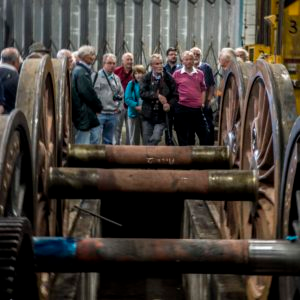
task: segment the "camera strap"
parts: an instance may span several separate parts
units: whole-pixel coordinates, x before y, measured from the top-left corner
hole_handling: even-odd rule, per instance
[[[113,93],[113,94],[117,93],[117,90],[114,90],[107,75],[105,71],[103,69],[103,72],[110,87]],[[118,86],[117,82],[114,76],[113,74],[113,78],[116,85],[117,88]]]

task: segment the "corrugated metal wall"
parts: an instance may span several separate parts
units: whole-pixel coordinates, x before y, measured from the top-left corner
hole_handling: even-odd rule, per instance
[[[205,59],[215,68],[217,63],[216,59],[219,51],[223,47],[235,47],[240,46],[246,37],[241,35],[241,27],[245,28],[245,14],[249,14],[249,7],[246,2],[252,2],[256,0],[238,1],[234,0],[121,0],[0,0],[1,25],[0,30],[0,48],[12,45],[18,47],[23,55],[27,54],[29,45],[34,41],[42,41],[47,47],[51,47],[54,56],[59,48],[69,48],[74,51],[82,44],[91,44],[97,48],[100,58],[107,51],[115,53],[119,59],[124,52],[129,51],[135,53],[135,62],[146,64],[150,55],[153,51],[160,52],[165,56],[166,49],[171,46],[175,46],[182,51],[190,48],[195,45],[202,48]]]

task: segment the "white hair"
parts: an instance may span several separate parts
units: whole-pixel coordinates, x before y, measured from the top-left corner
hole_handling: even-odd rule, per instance
[[[96,51],[94,47],[89,45],[85,45],[81,46],[78,50],[78,57],[81,59],[87,55],[96,55]]]

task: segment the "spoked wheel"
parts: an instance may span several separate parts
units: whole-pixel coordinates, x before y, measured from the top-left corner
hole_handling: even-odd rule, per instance
[[[278,239],[284,239],[288,237],[295,238],[295,243],[298,238],[299,240],[300,232],[300,155],[300,116],[296,121],[291,133],[288,145],[286,149],[285,156],[280,197],[280,202],[278,214]],[[279,299],[292,300],[300,299],[300,277],[293,276],[295,277],[279,277]]]
[[[241,238],[248,239],[274,239],[276,234],[277,214],[279,201],[281,174],[283,163],[284,150],[287,143],[290,130],[296,118],[296,114],[295,99],[290,78],[287,71],[283,65],[277,64],[269,64],[262,60],[258,60],[253,68],[249,79],[246,97],[245,107],[242,121],[241,164],[241,169],[246,170],[256,170],[259,178],[258,191],[258,198],[256,203],[251,203],[243,202],[241,214],[242,229],[241,234]],[[247,278],[247,290],[249,299],[267,299],[268,294],[271,281],[271,277],[263,276],[251,276]]]
[[[33,173],[35,188],[37,195],[37,227],[36,234],[42,236],[55,235],[57,226],[56,221],[56,202],[49,199],[46,194],[47,186],[46,188],[48,169],[52,166],[57,166],[56,112],[55,107],[55,96],[53,71],[50,57],[47,55],[40,59],[28,59],[24,61],[20,76],[16,102],[16,107],[20,109],[24,112],[28,123],[31,136],[32,146],[33,168]]]
[[[67,150],[68,144],[73,144],[72,135],[72,120],[71,95],[70,78],[70,74],[68,68],[68,62],[67,58],[63,59],[52,59],[56,88],[57,91],[56,96],[57,120],[57,130],[58,152],[58,166],[64,166],[66,162],[65,161]]]
[[[57,202],[48,198],[47,193],[47,185],[48,173],[49,167],[57,167],[57,140],[56,123],[55,94],[53,70],[50,56],[46,55],[41,58],[35,59],[27,59],[24,61],[20,75],[16,101],[16,107],[23,111],[27,120],[31,137],[33,169],[33,173],[34,191],[37,195],[36,214],[36,235],[41,236],[55,236],[58,230],[62,225],[57,225],[57,208]],[[40,296],[43,300],[48,298],[48,292],[50,279],[51,274],[43,273],[38,275]]]
[[[33,192],[32,169],[32,161],[28,126],[24,114],[19,110],[15,109],[8,115],[1,115],[0,118],[0,216],[5,217],[11,216],[15,217],[20,216],[26,216],[34,226],[35,218],[35,196]]]
[[[225,81],[222,99],[221,100],[220,112],[219,127],[219,134],[218,141],[219,145],[224,145],[229,147],[232,155],[232,162],[234,167],[239,167],[240,136],[241,126],[241,113],[243,108],[246,90],[248,79],[252,64],[248,63],[240,62],[233,60],[230,65]]]
[[[35,273],[31,226],[29,220],[26,218],[17,217],[9,218],[5,217],[5,218],[0,217],[0,283],[1,281],[0,290],[0,298],[4,300],[10,300],[12,299],[16,300],[27,299],[38,300],[39,298],[37,283],[37,279]]]
[[[247,84],[249,75],[252,65],[251,63],[246,63],[234,60],[232,60],[225,81],[222,99],[221,100],[219,127],[219,145],[228,146],[231,154],[231,164],[233,168],[239,168],[240,162],[240,147],[241,125],[241,113],[243,109],[244,102]],[[238,238],[240,223],[240,214],[241,204],[237,202],[232,203],[228,202],[223,203],[219,203],[220,209],[222,231],[222,235],[227,238]]]

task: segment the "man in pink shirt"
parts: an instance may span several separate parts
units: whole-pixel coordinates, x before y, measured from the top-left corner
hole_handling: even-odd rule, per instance
[[[179,96],[179,100],[175,108],[174,125],[179,145],[183,146],[192,144],[192,139],[191,137],[197,134],[201,145],[206,144],[208,136],[208,129],[207,122],[203,113],[203,109],[205,98],[206,87],[204,79],[204,75],[202,71],[194,67],[194,54],[190,51],[185,51],[182,55],[183,68],[174,72],[173,77],[177,85]]]

